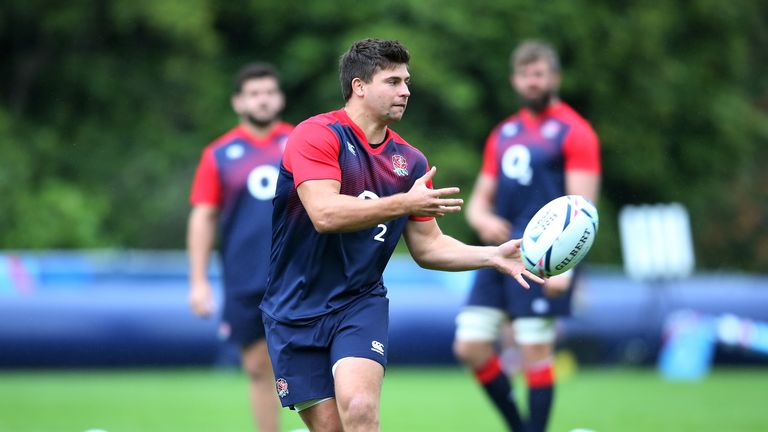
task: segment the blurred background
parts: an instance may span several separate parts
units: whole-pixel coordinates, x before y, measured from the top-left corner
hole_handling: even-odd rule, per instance
[[[412,94],[405,119],[393,127],[440,168],[435,184],[460,186],[466,199],[480,166],[482,146],[489,129],[518,108],[508,81],[510,51],[522,38],[538,37],[554,43],[563,62],[562,97],[592,123],[601,140],[604,173],[599,207],[601,227],[576,298],[574,317],[561,323],[560,373],[565,379],[551,430],[589,427],[599,430],[768,430],[768,416],[759,409],[759,388],[768,386],[768,40],[768,2],[696,0],[681,2],[548,1],[450,1],[336,2],[179,0],[54,2],[7,0],[0,5],[0,426],[0,430],[241,430],[250,427],[242,379],[220,374],[232,369],[237,354],[216,339],[216,320],[198,321],[187,310],[184,244],[190,185],[203,146],[236,124],[229,102],[233,74],[245,63],[259,59],[277,65],[288,101],[284,119],[292,123],[343,106],[338,80],[338,58],[354,40],[367,37],[400,39],[411,51]],[[468,396],[490,423],[485,430],[500,430],[500,424],[469,378],[457,366],[450,352],[454,318],[473,275],[428,272],[415,267],[402,247],[384,277],[392,294],[392,363],[409,381],[454,382],[458,416]],[[657,203],[678,203],[685,211],[683,227],[690,227],[691,258],[681,271],[632,271],[627,233],[654,232],[656,224],[620,226],[622,209]],[[387,389],[397,392],[397,373],[389,373],[382,409],[388,430],[436,430],[428,413],[407,411],[407,391],[388,398]],[[138,417],[118,414],[103,401],[142,401],[151,392],[180,409],[153,402]],[[466,242],[478,243],[461,213],[440,220],[442,230]],[[652,266],[662,267],[676,241],[645,244]],[[652,403],[657,416],[641,414],[638,406]],[[440,430],[464,430],[459,417]],[[161,387],[169,375],[180,387]],[[212,408],[211,399],[232,403]]]

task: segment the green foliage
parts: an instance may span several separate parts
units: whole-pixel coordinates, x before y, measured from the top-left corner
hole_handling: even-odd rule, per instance
[[[652,2],[487,0],[475,2],[412,0],[373,3],[254,0],[247,2],[153,0],[58,3],[12,0],[0,5],[0,83],[0,246],[4,248],[97,247],[183,248],[186,200],[195,164],[204,145],[235,123],[228,103],[232,75],[242,63],[256,59],[274,62],[281,71],[289,105],[284,117],[295,124],[311,115],[342,106],[336,68],[339,56],[353,40],[369,36],[401,39],[412,51],[412,97],[405,120],[394,128],[423,151],[439,169],[436,185],[460,185],[464,197],[468,196],[480,164],[481,145],[490,128],[517,108],[507,79],[509,50],[523,37],[542,37],[554,43],[561,52],[564,68],[563,97],[593,123],[603,145],[604,179],[600,205],[602,232],[589,258],[594,262],[617,263],[619,255],[616,215],[623,204],[680,201],[691,211],[699,265],[709,268],[728,267],[759,271],[768,268],[768,179],[765,173],[768,138],[768,49],[768,5],[763,2]],[[476,241],[461,214],[443,219],[443,230],[466,241]]]

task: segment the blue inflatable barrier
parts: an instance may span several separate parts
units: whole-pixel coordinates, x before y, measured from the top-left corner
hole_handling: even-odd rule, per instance
[[[0,255],[0,368],[55,367],[116,367],[200,365],[232,362],[231,349],[217,339],[217,319],[202,320],[192,316],[187,303],[187,275],[186,258],[182,252],[121,252],[21,253]],[[560,345],[574,352],[580,362],[618,362],[653,363],[660,350],[663,320],[673,310],[690,309],[713,315],[728,313],[760,321],[768,321],[768,278],[761,276],[729,275],[701,275],[660,286],[628,280],[621,272],[588,268],[585,277],[574,298],[574,317],[559,322]],[[408,257],[395,257],[384,274],[391,304],[389,361],[393,364],[439,364],[456,363],[451,351],[455,317],[461,307],[473,277],[473,272],[450,273],[422,270]],[[745,359],[739,353],[716,354],[716,360],[730,355],[738,361]],[[211,271],[214,282],[218,284],[218,270],[214,267]],[[766,361],[763,357],[746,361]]]

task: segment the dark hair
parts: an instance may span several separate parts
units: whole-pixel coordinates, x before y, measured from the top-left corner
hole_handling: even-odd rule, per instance
[[[399,41],[374,39],[369,38],[355,42],[341,58],[339,67],[342,92],[345,102],[350,99],[352,92],[351,83],[354,78],[359,78],[368,84],[376,72],[381,69],[387,69],[400,64],[408,64],[410,58],[408,50]]]
[[[272,77],[279,81],[279,77],[275,68],[270,63],[257,62],[253,63],[250,63],[244,66],[238,71],[233,84],[233,93],[236,94],[240,93],[244,84],[249,80],[268,77]]]
[[[551,44],[540,40],[526,40],[519,45],[513,52],[510,58],[510,68],[513,73],[516,67],[523,66],[542,59],[548,63],[552,71],[558,73],[560,72],[560,63],[558,55],[556,51]]]

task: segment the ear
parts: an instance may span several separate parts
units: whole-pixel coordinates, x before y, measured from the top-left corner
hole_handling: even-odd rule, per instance
[[[283,92],[281,90],[279,93],[279,106],[278,113],[282,112],[285,107],[285,96]]]
[[[230,100],[232,108],[235,113],[239,115],[241,111],[240,106],[240,102],[241,100],[239,96],[239,93],[231,95],[231,100]]]
[[[352,91],[356,96],[363,97],[365,93],[364,86],[365,84],[363,80],[359,78],[355,78],[351,81],[351,85]]]

